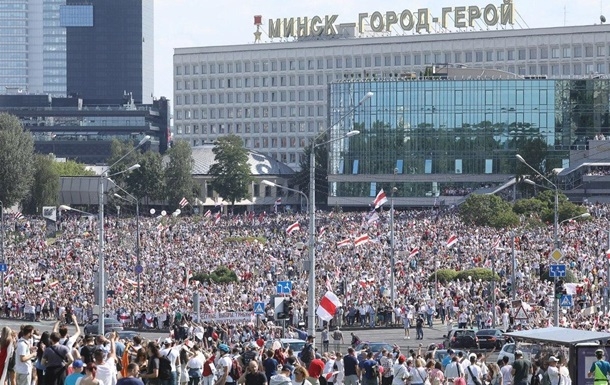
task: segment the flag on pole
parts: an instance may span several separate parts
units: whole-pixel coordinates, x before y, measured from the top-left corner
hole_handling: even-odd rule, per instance
[[[280,197],[276,199],[275,204],[277,206],[282,204],[282,198]]]
[[[369,238],[368,234],[365,234],[355,239],[354,244],[356,246],[358,246],[370,242],[370,238]]]
[[[188,201],[184,196],[179,203],[180,207],[181,208],[183,208],[190,203]]]
[[[333,293],[331,291],[327,291],[320,301],[320,303],[317,309],[316,313],[322,320],[327,321],[331,320],[334,316],[336,314],[337,308],[341,307],[341,303],[337,296]]]
[[[385,193],[383,189],[380,190],[380,191],[373,202],[374,208],[377,209],[387,202],[387,198]]]
[[[215,215],[215,219],[214,223],[216,224],[220,221],[221,215],[221,213],[219,212]]]
[[[19,220],[23,218],[23,214],[21,212],[17,212],[13,214],[13,216],[15,220]]]
[[[416,248],[412,248],[410,252],[409,257],[414,257],[419,254],[419,248],[415,247]]]
[[[450,247],[457,243],[458,239],[456,235],[454,234],[452,234],[448,239],[446,245],[448,247]]]
[[[367,221],[368,224],[371,224],[379,220],[379,214],[378,216],[377,212],[373,212],[372,215],[370,215]]]
[[[204,214],[204,217],[209,218],[211,215],[211,210],[208,209]]]
[[[326,232],[327,231],[326,227],[321,227],[319,231],[319,235],[318,235],[319,237],[323,236]]]
[[[296,231],[300,230],[300,226],[298,222],[296,222],[292,224],[286,229],[287,234],[291,234],[295,231]]]
[[[496,250],[500,248],[501,238],[499,237],[496,241],[493,246],[493,249]]]
[[[337,243],[337,246],[338,248],[345,247],[351,244],[351,240],[349,239],[345,239]]]

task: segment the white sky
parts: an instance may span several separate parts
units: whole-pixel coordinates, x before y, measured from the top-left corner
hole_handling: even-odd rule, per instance
[[[406,9],[415,12],[419,8],[429,8],[432,17],[441,17],[441,8],[474,5],[484,8],[488,4],[500,5],[503,0],[378,0],[374,1],[354,0],[303,0],[299,1],[281,0],[155,0],[155,97],[166,96],[173,101],[172,68],[174,48],[187,47],[247,44],[253,43],[255,27],[253,23],[253,15],[263,15],[263,41],[269,40],[266,36],[268,19],[288,17],[320,16],[338,14],[337,24],[342,23],[357,22],[359,13],[364,12],[368,13],[394,11],[398,14]],[[610,23],[610,0],[580,0],[576,1],[558,0],[514,0],[515,8],[521,16],[516,19],[525,27],[524,20],[530,28],[598,24],[600,14],[604,14]]]

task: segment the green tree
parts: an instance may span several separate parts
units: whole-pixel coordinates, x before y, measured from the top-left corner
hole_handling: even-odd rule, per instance
[[[134,196],[140,200],[146,197],[153,200],[163,200],[164,196],[164,174],[162,161],[162,157],[159,153],[152,151],[148,151],[141,155],[139,160],[140,168],[132,171],[127,180],[127,190],[131,192]]]
[[[166,194],[167,199],[170,205],[177,207],[180,201],[183,197],[192,202],[194,183],[192,172],[194,161],[192,157],[192,153],[191,148],[187,142],[183,140],[177,140],[167,152],[168,161],[164,172],[165,176]]]
[[[34,181],[31,186],[29,194],[22,202],[22,211],[28,214],[41,214],[43,206],[56,206],[58,202],[60,175],[54,166],[55,160],[53,156],[49,155],[41,155],[37,154],[34,158]]]
[[[3,203],[4,207],[8,207],[22,200],[29,193],[33,180],[34,165],[32,161],[34,150],[32,135],[24,130],[19,120],[14,116],[3,113],[0,116],[0,199]]]
[[[243,143],[241,138],[235,135],[230,135],[219,138],[216,145],[212,150],[215,155],[215,162],[210,168],[209,173],[212,177],[211,186],[222,198],[228,200],[233,205],[238,201],[247,198],[249,194],[248,188],[253,179],[248,161],[248,151],[243,147]]]
[[[96,175],[94,171],[86,169],[84,164],[72,160],[68,160],[64,162],[58,162],[54,161],[53,164],[54,169],[58,172],[59,176],[94,176]]]
[[[460,207],[459,212],[461,218],[464,223],[480,226],[488,226],[496,228],[508,228],[516,225],[520,222],[518,216],[514,213],[510,204],[499,197],[495,195],[489,195],[471,194]]]

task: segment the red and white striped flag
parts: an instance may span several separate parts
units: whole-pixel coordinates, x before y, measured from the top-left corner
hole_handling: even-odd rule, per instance
[[[209,218],[211,215],[211,210],[208,209],[204,214],[204,217]]]
[[[214,223],[216,224],[220,221],[221,215],[221,213],[219,212],[215,215],[215,219]]]
[[[188,201],[184,196],[179,203],[180,207],[183,208],[190,203]]]
[[[56,281],[51,282],[49,285],[50,288],[54,288],[58,286],[59,285],[59,281],[56,280]]]
[[[42,282],[42,277],[40,276],[38,276],[33,278],[33,283],[36,284],[41,284]]]
[[[354,244],[356,246],[362,245],[367,243],[370,242],[370,238],[369,238],[368,234],[365,234],[355,239]]]
[[[17,212],[13,214],[13,218],[16,220],[19,220],[23,218],[23,214],[21,212]]]
[[[349,239],[345,239],[343,240],[338,242],[337,245],[338,248],[349,246],[351,244],[351,240]]]
[[[4,282],[7,283],[14,277],[14,272],[12,268],[12,266],[9,266],[6,273],[5,274],[4,278]]]
[[[138,282],[127,278],[127,279],[124,280],[125,283],[135,288],[139,287],[138,286]]]
[[[319,235],[318,235],[319,237],[323,236],[326,232],[327,231],[326,227],[321,227],[319,231]]]
[[[321,299],[318,307],[316,313],[322,320],[327,321],[331,320],[334,316],[336,314],[337,308],[341,307],[341,303],[337,296],[333,293],[331,291],[327,291],[323,298]]]
[[[458,239],[456,235],[454,234],[452,234],[447,240],[446,246],[449,247],[450,247],[457,243]]]
[[[379,220],[379,214],[378,216],[377,212],[373,212],[370,216],[367,221],[368,224],[371,224]]]
[[[499,248],[500,248],[501,238],[499,237],[496,241],[493,246],[494,251],[495,250]]]
[[[280,197],[278,198],[277,198],[274,205],[277,206],[282,204],[282,198]]]
[[[374,208],[377,209],[387,202],[387,198],[385,193],[383,189],[381,189],[379,193],[377,195],[373,202]]]
[[[286,229],[287,234],[291,234],[295,231],[296,231],[300,230],[300,226],[298,222],[296,222],[292,224]]]
[[[413,248],[412,248],[410,252],[409,257],[414,257],[419,254],[419,248],[415,247]]]

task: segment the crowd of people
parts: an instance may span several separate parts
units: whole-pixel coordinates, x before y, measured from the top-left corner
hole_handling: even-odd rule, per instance
[[[107,338],[102,335],[82,335],[79,326],[73,334],[66,324],[58,319],[52,331],[41,333],[29,324],[22,325],[19,331],[3,327],[0,334],[0,385],[233,385],[408,385],[572,385],[572,380],[567,363],[568,358],[563,349],[549,347],[528,358],[518,348],[514,354],[514,360],[505,355],[494,362],[488,362],[487,354],[448,350],[437,353],[437,348],[432,346],[426,350],[419,343],[419,349],[405,352],[397,345],[376,353],[368,349],[356,350],[353,346],[331,350],[325,344],[321,350],[316,349],[315,336],[307,335],[301,349],[297,351],[274,338],[267,326],[255,327],[244,326],[247,336],[233,344],[226,334],[216,332],[214,327],[181,321],[190,328],[186,336],[145,340],[139,335],[122,338],[114,331]],[[604,358],[604,349],[595,351],[596,360],[589,366],[588,375],[598,384],[607,384],[610,365]],[[72,315],[72,320],[77,324],[76,316]]]
[[[316,246],[316,289],[320,298],[328,289],[336,294],[343,305],[330,323],[334,326],[376,327],[391,324],[414,324],[419,313],[428,324],[433,317],[453,324],[460,316],[470,325],[491,323],[494,314],[497,322],[520,323],[532,326],[546,326],[551,322],[554,288],[551,282],[541,279],[541,273],[554,247],[552,225],[536,227],[525,217],[521,227],[514,229],[515,283],[512,272],[511,236],[508,232],[462,224],[456,210],[395,211],[395,303],[391,303],[390,270],[390,213],[382,208],[377,219],[371,221],[369,213],[345,212],[317,212]],[[168,327],[184,317],[200,321],[247,323],[253,320],[252,310],[255,302],[270,303],[278,281],[292,281],[290,324],[302,327],[307,320],[307,272],[303,264],[308,252],[298,244],[307,244],[307,216],[297,213],[222,215],[219,220],[202,216],[159,218],[140,217],[140,249],[137,257],[135,243],[135,217],[119,218],[107,215],[104,225],[108,299],[105,306],[107,316],[145,328]],[[87,216],[63,215],[58,236],[51,240],[45,237],[44,222],[35,218],[15,219],[6,216],[4,257],[10,269],[4,276],[4,315],[32,320],[55,318],[61,313],[75,314],[80,323],[92,320],[99,251],[96,219]],[[607,215],[610,205],[590,204],[591,218],[587,221],[563,223],[558,230],[563,259],[577,282],[573,286],[575,307],[561,309],[560,325],[607,331],[610,315],[604,305],[603,290],[606,286]],[[491,283],[472,279],[443,282],[434,279],[434,272],[443,269],[462,270],[479,267],[491,268],[492,264],[500,278],[495,284],[496,303],[491,304]],[[219,268],[226,267],[237,275],[236,282],[203,284],[190,278]],[[532,307],[528,319],[514,320],[513,297]],[[298,222],[301,230],[288,233],[285,229]],[[135,269],[139,259],[143,270],[138,280]],[[353,241],[368,235],[368,240],[356,246]],[[196,292],[200,300],[199,313],[193,301]],[[446,246],[450,237],[458,239],[452,246]]]

